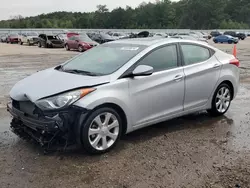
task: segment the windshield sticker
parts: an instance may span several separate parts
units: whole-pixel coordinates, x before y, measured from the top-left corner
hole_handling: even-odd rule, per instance
[[[121,50],[135,51],[139,49],[139,47],[122,47]]]

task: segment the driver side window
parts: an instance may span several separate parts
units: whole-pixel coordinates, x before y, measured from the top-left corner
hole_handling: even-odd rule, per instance
[[[157,72],[173,68],[176,68],[178,65],[177,50],[177,46],[175,45],[169,45],[155,50],[142,59],[138,65],[146,65],[150,66],[154,68],[154,72]]]

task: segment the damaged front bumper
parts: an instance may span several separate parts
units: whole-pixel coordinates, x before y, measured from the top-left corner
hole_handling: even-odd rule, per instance
[[[79,122],[79,119],[84,119],[79,117],[85,117],[88,111],[89,110],[72,107],[59,111],[47,112],[43,112],[35,113],[31,115],[22,111],[15,107],[13,107],[12,103],[7,103],[7,110],[13,117],[11,124],[11,130],[20,137],[26,139],[31,139],[37,142],[47,151],[53,150],[57,150],[62,148],[64,149],[68,147],[77,143],[77,137],[79,130],[79,125],[84,122]]]

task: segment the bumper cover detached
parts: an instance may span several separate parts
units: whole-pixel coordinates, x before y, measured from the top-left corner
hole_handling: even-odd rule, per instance
[[[81,115],[87,113],[87,110],[83,109],[74,109],[74,108],[42,115],[30,115],[14,107],[10,102],[7,106],[7,109],[13,117],[11,124],[11,130],[17,135],[22,138],[29,140],[34,140],[40,144],[44,149],[45,152],[65,149],[77,143],[76,136],[76,130],[78,130],[78,120]]]

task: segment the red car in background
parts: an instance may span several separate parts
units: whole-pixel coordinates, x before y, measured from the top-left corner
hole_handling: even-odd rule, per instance
[[[16,34],[12,34],[8,35],[8,36],[6,40],[7,43],[12,43],[10,44],[14,43],[18,43],[18,35]]]
[[[57,35],[60,40],[64,42],[66,42],[70,37],[74,36],[78,36],[80,34],[72,32],[67,32],[69,33],[65,33],[59,34]]]
[[[65,45],[66,50],[69,50],[74,49],[80,51],[78,52],[82,52],[92,48],[93,47],[97,46],[98,44],[98,43],[89,38],[87,34],[80,34],[82,35],[78,35],[70,37],[66,42]]]

